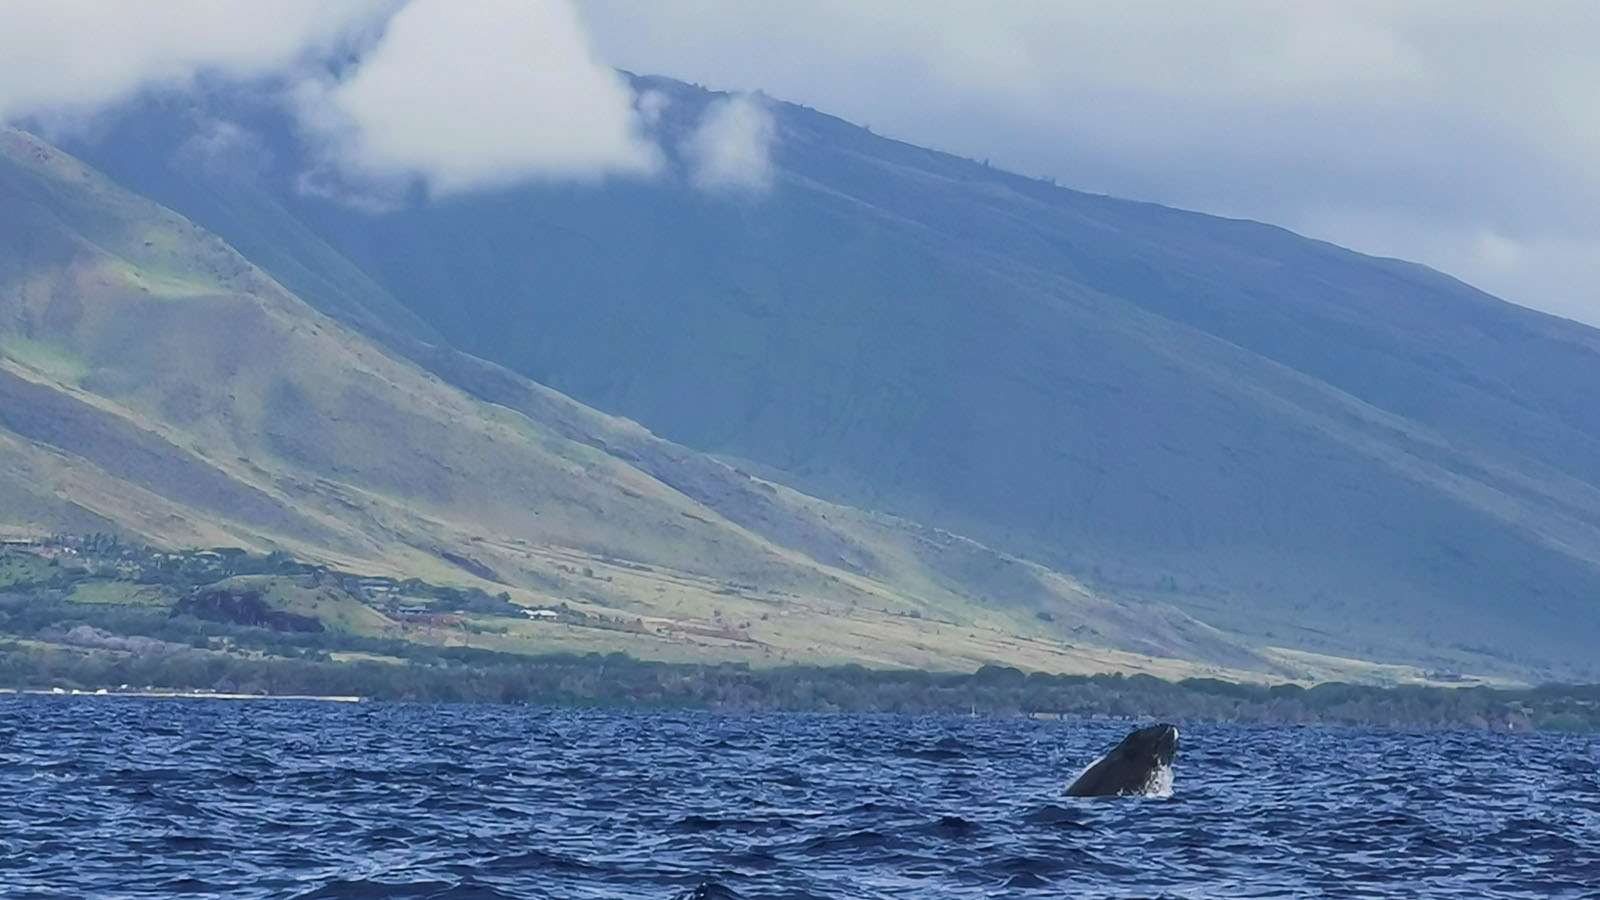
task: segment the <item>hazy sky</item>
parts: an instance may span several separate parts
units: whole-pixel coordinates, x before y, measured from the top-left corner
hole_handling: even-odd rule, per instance
[[[887,134],[1089,190],[1271,222],[1358,249],[1422,261],[1518,302],[1600,324],[1600,23],[1600,3],[1529,0],[1104,0],[807,0],[410,0],[0,0],[0,118],[82,116],[143,86],[180,86],[199,71],[281,78],[309,133],[323,137],[333,165],[374,177],[424,177],[434,191],[466,190],[527,178],[651,177],[660,155],[646,136],[650,105],[632,97],[611,66],[805,103]],[[757,189],[765,182],[770,120],[757,100],[738,98],[710,112],[687,148],[707,189]],[[335,82],[306,62],[336,46],[361,59]]]
[[[1422,261],[1518,302],[1600,324],[1600,3],[1529,0],[1126,0],[812,0],[803,4],[737,0],[578,0],[601,57],[634,71],[661,72],[720,88],[759,89],[870,125],[876,132],[966,155],[1073,187],[1270,222],[1368,252]]]

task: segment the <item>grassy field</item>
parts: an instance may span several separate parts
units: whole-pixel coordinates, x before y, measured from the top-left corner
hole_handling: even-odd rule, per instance
[[[478,652],[506,658],[536,658],[554,654],[611,656],[684,665],[735,663],[762,670],[801,666],[863,665],[881,670],[971,672],[1001,660],[1025,671],[1080,675],[1117,671],[1166,679],[1209,678],[1233,683],[1347,681],[1389,684],[1483,684],[1481,679],[1435,676],[1418,669],[1283,652],[1279,674],[1091,647],[1066,647],[1049,639],[1021,636],[1003,623],[953,622],[925,610],[837,608],[790,595],[764,595],[752,589],[715,593],[680,584],[680,593],[634,607],[628,578],[659,586],[675,578],[621,562],[598,562],[577,571],[560,594],[498,591],[342,572],[283,556],[211,551],[174,552],[93,538],[0,552],[0,635],[60,649],[119,649],[160,656],[171,646],[193,646],[253,658],[320,654],[335,662],[408,661],[447,652]],[[582,586],[587,581],[608,587],[604,594]],[[267,621],[269,614],[286,614],[284,621]]]
[[[170,609],[176,601],[175,591],[167,587],[146,585],[122,581],[86,581],[75,585],[64,599],[71,603],[116,606],[150,607]]]

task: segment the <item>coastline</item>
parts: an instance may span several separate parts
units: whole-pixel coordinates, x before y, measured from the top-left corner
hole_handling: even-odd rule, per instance
[[[242,700],[278,700],[309,701],[335,703],[365,703],[369,698],[353,695],[267,694],[262,694],[165,689],[125,690],[113,690],[104,688],[93,690],[54,688],[49,689],[0,687],[0,695],[24,695],[47,696],[170,698]]]

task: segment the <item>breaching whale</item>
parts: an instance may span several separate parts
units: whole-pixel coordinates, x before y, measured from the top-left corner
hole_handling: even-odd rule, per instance
[[[1168,782],[1170,767],[1178,745],[1178,729],[1170,724],[1159,724],[1131,732],[1118,745],[1088,767],[1066,790],[1069,796],[1110,796],[1150,794],[1157,791]]]

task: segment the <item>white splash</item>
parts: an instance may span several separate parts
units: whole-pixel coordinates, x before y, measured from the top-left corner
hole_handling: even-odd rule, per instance
[[[1169,761],[1152,772],[1140,794],[1142,796],[1156,798],[1170,798],[1173,794],[1174,777],[1170,757]],[[1179,730],[1173,725],[1174,755],[1176,751],[1176,743],[1180,736]]]
[[[1168,764],[1155,769],[1137,795],[1145,797],[1166,799],[1173,796],[1174,779],[1172,766]]]

